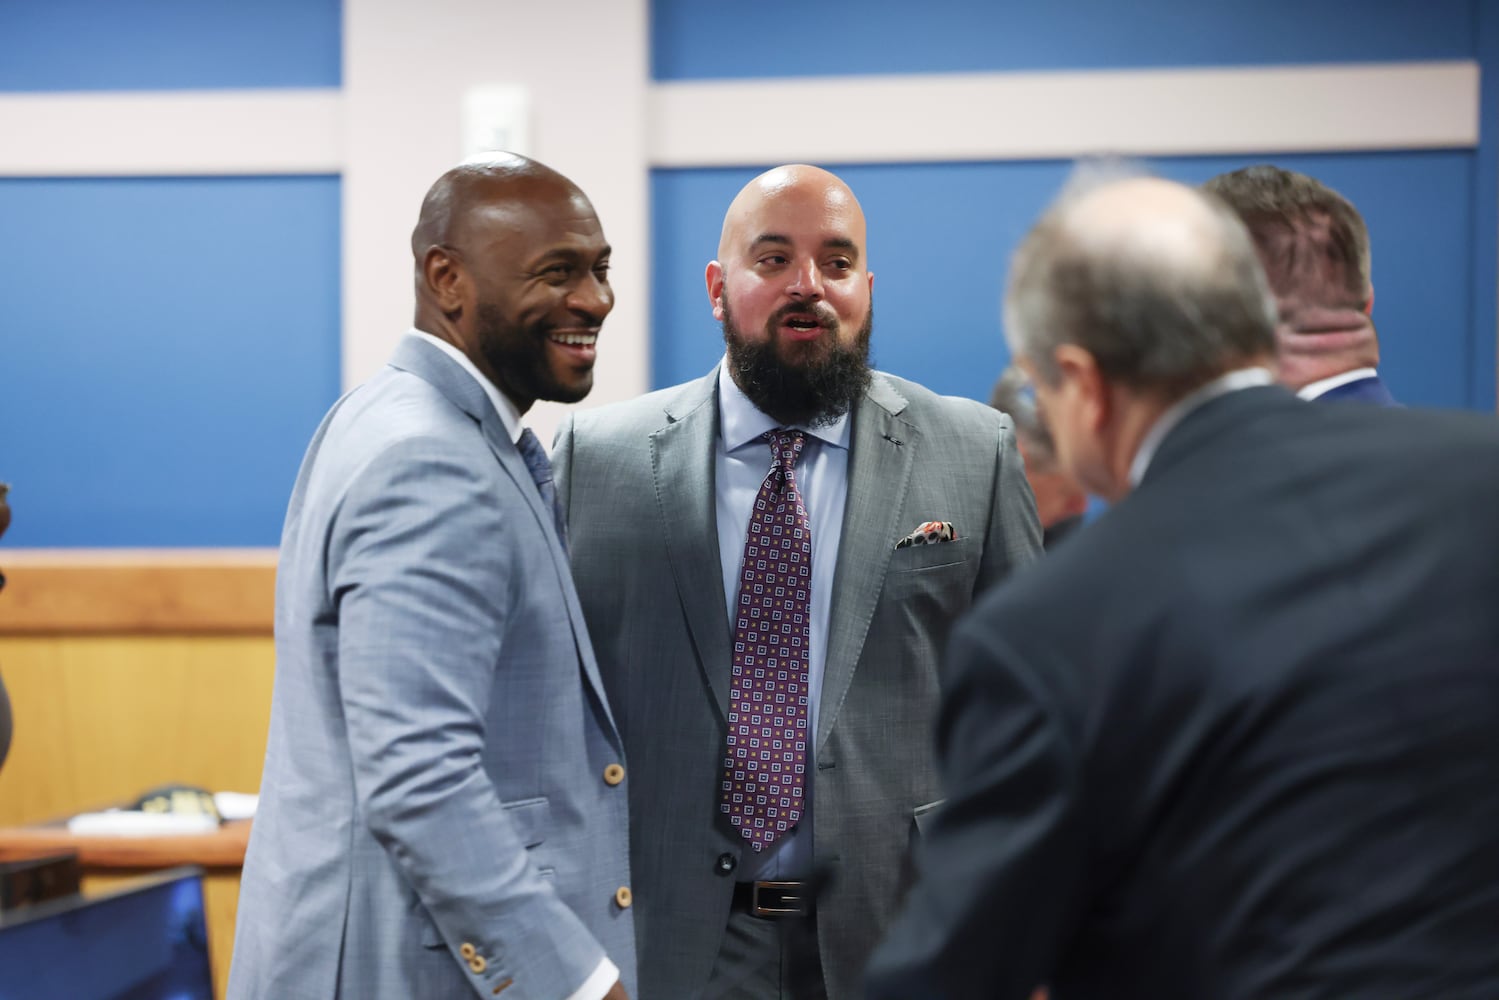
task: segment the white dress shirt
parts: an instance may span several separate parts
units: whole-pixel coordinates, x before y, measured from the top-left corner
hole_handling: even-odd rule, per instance
[[[1307,384],[1297,391],[1297,395],[1301,398],[1309,401],[1314,400],[1332,390],[1348,383],[1377,377],[1376,368],[1366,367],[1352,370]]]
[[[408,334],[429,342],[440,349],[464,368],[475,380],[485,392],[501,419],[510,440],[514,443],[518,442],[523,430],[520,412],[513,402],[483,374],[466,354],[454,345],[434,335],[413,327]]]
[[[1130,465],[1129,478],[1132,487],[1139,486],[1161,443],[1174,428],[1193,411],[1214,399],[1234,391],[1273,383],[1272,372],[1262,367],[1251,367],[1231,371],[1211,381],[1179,400],[1160,415],[1143,438]]]
[[[758,855],[746,845],[737,878],[741,881],[807,878],[812,872],[811,814],[815,804],[812,796],[819,703],[826,658],[832,588],[847,493],[850,422],[847,413],[828,426],[794,426],[808,435],[795,468],[798,488],[809,517],[812,540],[812,583],[809,634],[809,740],[801,820],[766,852]],[[715,451],[716,516],[726,608],[736,608],[743,554],[754,501],[774,462],[770,445],[758,437],[783,425],[756,408],[733,381],[726,358],[720,365],[718,390],[720,429]],[[735,627],[731,610],[730,630]]]
[[[464,368],[478,383],[490,400],[501,419],[511,442],[518,442],[523,430],[519,410],[510,399],[482,374],[469,358],[454,345],[422,330],[411,328],[409,335],[424,339],[442,350]],[[564,1000],[601,1000],[619,979],[619,969],[606,955],[584,983]]]

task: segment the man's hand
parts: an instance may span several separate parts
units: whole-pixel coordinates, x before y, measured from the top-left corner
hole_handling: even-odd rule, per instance
[[[603,1000],[630,1000],[621,982],[617,980],[605,995]]]

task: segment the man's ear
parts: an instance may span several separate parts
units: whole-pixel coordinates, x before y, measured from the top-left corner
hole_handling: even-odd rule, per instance
[[[722,301],[724,282],[724,272],[721,263],[716,260],[712,260],[706,265],[705,276],[706,286],[714,317],[717,321],[722,322],[724,317]]]
[[[467,276],[460,259],[447,248],[435,246],[428,249],[423,261],[423,278],[432,300],[443,313],[450,316],[461,312],[469,292]]]
[[[1363,308],[1363,312],[1368,315],[1372,315],[1372,310],[1375,297],[1372,283],[1369,288],[1368,296]]]
[[[1055,350],[1055,362],[1060,374],[1060,379],[1075,397],[1074,401],[1084,425],[1087,429],[1096,433],[1102,430],[1112,416],[1112,400],[1108,384],[1091,352],[1075,344],[1061,344]]]

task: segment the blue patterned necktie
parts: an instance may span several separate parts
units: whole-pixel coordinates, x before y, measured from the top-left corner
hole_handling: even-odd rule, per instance
[[[568,543],[565,516],[560,504],[549,459],[536,436],[530,428],[524,428],[517,444],[520,453],[544,503],[552,510],[558,537],[565,551],[568,547]]]
[[[801,431],[779,430],[766,433],[774,462],[755,499],[745,545],[735,619],[731,690],[720,808],[756,852],[764,851],[799,821],[803,811],[809,711],[809,658],[812,543],[809,518],[796,482],[794,467],[806,441]]]

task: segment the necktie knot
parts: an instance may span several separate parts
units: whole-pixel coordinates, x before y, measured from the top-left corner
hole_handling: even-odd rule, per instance
[[[785,475],[790,476],[805,444],[805,435],[803,431],[785,428],[768,431],[764,437],[769,441],[775,461]]]

